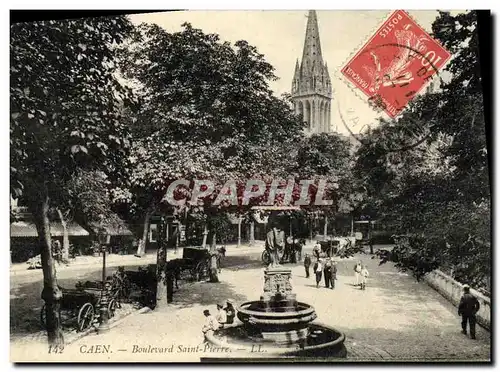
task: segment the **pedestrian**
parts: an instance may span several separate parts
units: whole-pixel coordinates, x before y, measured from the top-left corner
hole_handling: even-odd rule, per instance
[[[305,267],[306,278],[309,278],[310,274],[309,272],[311,264],[311,259],[309,255],[309,254],[306,253],[304,259],[304,269]]]
[[[217,306],[217,314],[216,319],[220,326],[223,327],[223,325],[227,323],[227,314],[222,303],[218,303]]]
[[[362,266],[361,261],[358,261],[356,265],[354,267],[355,282],[355,286],[359,286],[360,284],[360,276],[362,268]]]
[[[321,246],[319,241],[317,241],[313,249],[313,253],[317,260],[318,258],[319,260],[321,251]]]
[[[360,272],[361,280],[361,289],[365,291],[367,279],[369,275],[369,273],[365,265],[362,265],[361,274]]]
[[[331,271],[331,280],[330,278],[331,289],[334,289],[335,287],[335,282],[337,279],[337,268],[336,261],[334,261],[332,262]]]
[[[227,302],[227,306],[225,309],[226,312],[227,324],[232,324],[236,315],[236,311],[233,306],[234,301],[232,299],[228,299]]]
[[[330,288],[331,270],[331,262],[330,258],[327,258],[324,267],[324,274],[325,288]]]
[[[297,263],[297,259],[299,250],[299,246],[298,243],[297,238],[293,238],[292,240],[291,249],[291,263]]]
[[[62,255],[61,248],[61,244],[59,240],[55,239],[53,239],[52,242],[52,254],[56,261],[59,262],[61,261]]]
[[[315,264],[313,269],[314,269],[315,274],[316,278],[316,287],[319,288],[319,283],[321,282],[323,267],[322,263],[322,259],[318,259]]]
[[[470,333],[471,339],[476,339],[475,329],[476,321],[476,315],[480,308],[479,302],[475,296],[470,293],[470,288],[467,284],[463,286],[463,290],[464,294],[461,298],[458,308],[458,315],[462,316],[462,320],[461,324],[462,328],[462,333],[467,335],[467,323],[469,323]]]
[[[208,332],[212,332],[218,329],[219,325],[217,321],[214,316],[211,315],[209,310],[207,309],[203,311],[203,313],[205,317],[205,323],[203,327],[202,328],[202,333],[207,334]]]

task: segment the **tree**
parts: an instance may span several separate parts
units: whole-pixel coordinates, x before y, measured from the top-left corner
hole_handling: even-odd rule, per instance
[[[366,199],[372,208],[400,234],[408,235],[405,239],[399,239],[392,257],[401,268],[413,271],[419,279],[425,273],[438,267],[451,268],[457,279],[484,286],[490,271],[489,255],[490,239],[489,231],[490,219],[489,215],[490,201],[487,155],[478,50],[477,22],[475,11],[452,16],[447,12],[440,12],[432,27],[435,36],[454,56],[446,68],[453,76],[448,82],[441,81],[440,90],[418,97],[398,120],[382,121],[378,127],[368,132],[362,140],[363,144],[358,151],[355,173],[365,186]],[[421,135],[414,139],[414,129]]]
[[[229,43],[220,41],[218,35],[205,33],[185,23],[183,31],[170,33],[155,25],[142,25],[136,42],[124,51],[126,61],[122,67],[128,78],[136,82],[141,99],[141,107],[135,123],[140,137],[132,149],[132,159],[134,167],[131,173],[130,202],[144,218],[144,232],[146,232],[150,214],[161,204],[169,185],[177,179],[207,179],[213,182],[215,194],[221,189],[227,180],[232,179],[239,185],[251,177],[261,178],[271,177],[276,169],[283,173],[284,165],[280,168],[280,160],[287,156],[283,148],[299,139],[303,125],[294,114],[288,101],[275,97],[267,84],[274,79],[273,68],[256,49],[245,41],[237,41],[233,47]],[[211,251],[215,249],[217,230],[216,226],[221,214],[233,210],[226,204],[214,205],[215,195],[200,198],[199,204],[189,205],[190,209],[204,214],[210,231]],[[191,195],[187,189],[178,189],[176,197],[189,199]],[[241,213],[248,210],[249,205],[242,209],[234,208]],[[216,272],[212,278],[216,282]]]
[[[341,136],[336,134],[316,134],[304,139],[299,144],[292,167],[291,172],[296,174],[298,179],[324,180],[328,186],[325,198],[333,200],[333,206],[313,206],[305,207],[311,214],[317,216],[319,211],[324,217],[324,235],[327,235],[329,218],[334,219],[339,211],[339,207],[342,206],[342,212],[349,212],[350,210],[346,205],[348,200],[353,194],[351,168],[350,142]],[[311,189],[311,196],[315,196],[316,192],[314,185]]]
[[[93,18],[58,21],[54,20],[11,25],[11,81],[10,94],[11,104],[10,127],[11,162],[11,191],[14,196],[22,195],[33,215],[39,238],[44,280],[42,296],[46,304],[48,340],[52,345],[61,343],[59,311],[62,293],[58,287],[50,247],[50,227],[48,215],[50,207],[59,207],[58,201],[65,198],[68,183],[79,169],[99,169],[107,173],[112,181],[119,179],[121,172],[121,159],[127,155],[130,141],[127,129],[120,119],[121,109],[129,104],[129,90],[121,85],[115,76],[115,54],[113,45],[122,43],[132,30],[132,26],[124,17],[111,18]]]

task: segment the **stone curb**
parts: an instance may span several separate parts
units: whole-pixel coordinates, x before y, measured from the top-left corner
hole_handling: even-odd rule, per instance
[[[148,308],[147,306],[130,313],[125,316],[114,322],[109,324],[109,328],[110,330],[115,327],[122,323],[128,318],[133,315],[136,315],[146,313],[152,311],[149,307]],[[79,333],[78,333],[67,342],[64,344],[69,345],[94,332],[98,334],[97,328],[93,327],[83,332]]]

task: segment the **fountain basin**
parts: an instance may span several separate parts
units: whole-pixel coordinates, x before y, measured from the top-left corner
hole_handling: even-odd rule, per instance
[[[238,318],[242,323],[248,337],[252,340],[258,340],[262,339],[279,344],[289,344],[296,343],[308,336],[308,324],[313,321],[317,317],[313,307],[307,304],[295,301],[292,307],[288,306],[284,307],[279,303],[270,303],[266,301],[251,301],[242,304],[237,309],[237,314]]]
[[[204,336],[210,344],[221,348],[225,348],[234,356],[240,356],[244,358],[294,357],[327,358],[345,358],[347,354],[344,344],[345,336],[342,332],[321,323],[312,323],[308,325],[308,335],[297,343],[281,344],[270,341],[263,338],[248,337],[247,330],[244,324],[229,325],[212,333],[208,333]]]

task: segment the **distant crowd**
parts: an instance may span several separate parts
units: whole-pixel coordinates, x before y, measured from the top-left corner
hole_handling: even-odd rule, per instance
[[[337,279],[337,261],[330,257],[324,257],[321,251],[320,242],[317,242],[313,249],[313,257],[306,253],[303,261],[305,270],[306,278],[310,278],[310,268],[314,259],[314,263],[313,270],[315,275],[316,285],[318,289],[323,277],[324,279],[325,287],[333,289],[335,288],[335,282]],[[365,290],[369,273],[366,266],[360,261],[358,261],[353,268],[354,272],[354,285],[358,287],[359,286],[361,290]]]

